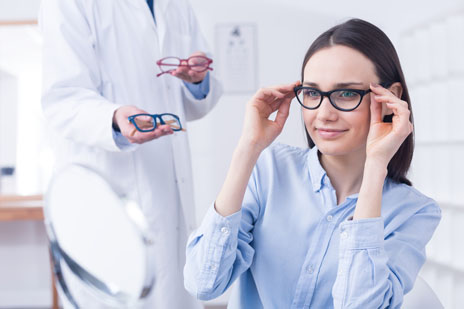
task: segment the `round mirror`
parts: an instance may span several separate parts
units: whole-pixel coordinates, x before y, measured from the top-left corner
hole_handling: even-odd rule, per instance
[[[45,198],[45,218],[53,259],[55,273],[60,290],[70,304],[77,308],[85,307],[76,291],[85,290],[103,304],[116,307],[132,307],[142,302],[148,296],[154,283],[153,268],[154,258],[152,241],[144,215],[136,203],[116,194],[107,181],[95,171],[81,165],[71,165],[55,174]]]

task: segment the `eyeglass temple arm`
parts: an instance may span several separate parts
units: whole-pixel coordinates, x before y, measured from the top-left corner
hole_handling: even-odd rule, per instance
[[[175,70],[167,70],[169,71],[164,71],[157,74],[156,76],[158,77],[162,75],[168,73],[170,73]]]
[[[149,128],[153,126],[153,123],[147,121],[143,121],[137,120],[139,121],[136,121],[138,127],[142,129]],[[180,129],[180,127],[176,125],[173,125],[173,123],[177,123],[177,121],[175,120],[168,120],[170,121],[165,121],[165,124],[169,125],[173,128],[176,129]],[[131,137],[134,136],[137,130],[137,128],[135,128],[131,131],[130,135]],[[187,130],[183,128],[180,130],[184,132]]]

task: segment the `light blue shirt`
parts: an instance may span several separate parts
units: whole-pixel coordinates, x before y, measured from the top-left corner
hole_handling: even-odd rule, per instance
[[[194,97],[195,99],[200,100],[204,99],[208,95],[210,87],[210,80],[209,73],[208,71],[205,77],[200,83],[196,84],[190,83],[183,81],[184,84]]]
[[[410,291],[417,275],[425,260],[425,248],[440,220],[441,213],[437,203],[408,185],[395,183],[387,178],[384,184],[382,202],[382,217],[352,221],[358,194],[351,195],[341,204],[337,206],[336,193],[325,171],[319,162],[317,149],[302,149],[280,144],[274,144],[262,153],[249,180],[241,211],[226,217],[219,215],[212,205],[198,230],[190,236],[187,247],[187,261],[184,269],[185,287],[194,296],[203,300],[213,299],[224,293],[235,280],[239,279],[229,302],[229,308],[396,308],[400,308],[404,294]]]

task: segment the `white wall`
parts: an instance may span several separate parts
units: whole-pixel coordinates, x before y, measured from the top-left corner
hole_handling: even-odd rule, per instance
[[[47,242],[44,226],[42,222],[0,222],[0,308],[51,307],[51,276]]]
[[[17,122],[16,120],[17,116],[17,108],[16,104],[10,104],[0,103],[0,166],[14,166],[16,163],[16,152],[17,130],[16,126]],[[15,91],[10,91],[17,89],[17,81],[16,77],[4,71],[0,71],[0,102],[17,102],[17,95]],[[0,192],[2,192],[2,188],[0,186]]]
[[[42,124],[40,99],[41,85],[41,39],[36,26],[1,26],[0,31],[0,70],[11,76],[15,81],[14,88],[9,88],[8,84],[3,84],[3,93],[10,98],[2,97],[2,110],[10,114],[17,113],[18,117],[9,117],[9,124],[12,134],[17,136],[16,147],[14,148],[8,145],[12,153],[16,152],[16,168],[15,175],[17,186],[17,192],[23,194],[35,194],[43,190],[45,184],[41,182],[40,165],[40,155],[42,144],[41,128]],[[9,152],[8,156],[13,155]],[[0,161],[0,165],[4,163]]]
[[[211,49],[215,51],[214,32],[216,23],[256,23],[258,32],[258,86],[263,86],[289,82],[299,79],[300,66],[305,52],[314,38],[329,27],[350,17],[358,17],[369,20],[382,28],[390,37],[396,46],[400,46],[406,34],[414,26],[429,22],[436,16],[451,13],[461,4],[462,0],[424,1],[414,0],[406,1],[395,0],[383,2],[328,0],[322,2],[294,0],[265,0],[245,1],[191,0],[204,34],[210,43]],[[225,95],[214,110],[203,119],[189,124],[188,129],[191,140],[198,219],[200,220],[220,189],[235,145],[240,135],[245,104],[253,93],[238,95]],[[49,306],[48,275],[48,262],[46,252],[44,231],[39,223],[0,224],[0,307],[5,306],[36,304]],[[448,166],[444,169],[437,169],[438,176],[430,172],[429,165],[421,165],[413,176],[424,191],[439,200],[462,201],[456,197],[451,197],[445,189],[436,191],[434,184],[420,184],[421,176],[434,180],[446,178],[452,173],[459,176],[463,175],[461,159],[464,154],[461,144],[447,146]],[[464,289],[464,282],[454,280],[455,269],[427,263],[424,274],[427,279],[438,291],[443,301],[458,308],[464,304],[457,299]],[[464,217],[460,212],[446,211],[440,230],[442,240],[451,235],[446,247],[439,243],[428,250],[432,257],[447,250],[451,255],[451,247],[462,248],[462,241],[455,235],[462,235],[461,221]],[[0,20],[35,18],[40,0],[0,0]],[[288,123],[278,140],[290,144],[304,146],[304,135],[298,106],[294,103]],[[442,145],[448,145],[447,140],[427,148],[426,143],[418,146],[417,158],[425,157],[418,165],[428,162],[434,162],[441,154]],[[415,93],[413,105],[418,120],[426,108]],[[453,183],[455,192],[462,194],[462,181]],[[449,113],[453,120],[460,122],[460,114]],[[446,115],[438,122],[433,122],[434,126],[442,126],[446,119]],[[410,61],[402,55],[400,50],[400,56],[407,68]],[[425,124],[419,121],[418,129]],[[413,92],[420,88],[411,86]],[[453,127],[449,126],[448,132],[453,132]],[[421,170],[428,173],[420,174]]]
[[[464,97],[459,94],[464,88],[464,2],[459,8],[447,14],[439,14],[401,32],[401,49],[409,84],[416,119],[416,148],[412,172],[413,180],[417,188],[438,201],[442,209],[442,220],[428,247],[428,260],[422,271],[422,275],[437,293],[446,308],[462,308],[464,303],[464,244],[461,239],[464,231],[464,193],[463,189],[464,161],[464,132],[460,125],[464,111]]]
[[[15,20],[23,20],[36,19],[38,10],[40,4],[40,0],[0,0],[0,20],[8,20],[6,21]]]
[[[39,166],[40,152],[42,142],[41,129],[40,92],[41,84],[40,37],[35,26],[21,26],[17,27],[0,27],[0,165],[16,165],[15,178],[18,185],[0,189],[2,194],[11,194],[17,192],[24,194],[30,194],[42,192],[41,177]],[[27,307],[51,307],[51,275],[46,233],[42,222],[0,222],[0,308]],[[29,13],[23,17],[33,19],[37,12],[38,2],[18,1],[15,7],[10,0],[8,7],[3,0],[0,3],[0,19],[12,19],[20,13],[22,7],[28,8]],[[6,7],[12,12],[17,12],[8,17]]]

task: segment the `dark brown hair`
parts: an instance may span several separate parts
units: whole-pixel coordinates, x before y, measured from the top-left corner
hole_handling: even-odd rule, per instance
[[[401,83],[403,89],[401,100],[406,101],[411,112],[409,121],[413,122],[413,118],[410,99],[404,76],[397,53],[392,43],[382,30],[370,23],[359,19],[351,19],[328,30],[319,36],[308,49],[304,59],[301,74],[302,82],[304,79],[304,69],[309,59],[318,51],[325,48],[336,45],[343,45],[355,49],[371,60],[375,67],[376,73],[380,80],[380,84],[387,87],[396,82]],[[411,183],[406,176],[412,160],[414,148],[414,133],[411,133],[405,140],[391,160],[388,165],[388,177],[396,182],[411,185]],[[315,145],[306,129],[306,135],[309,147],[313,148]]]

